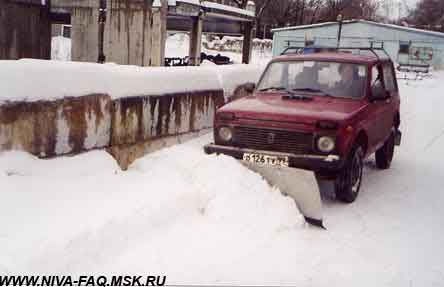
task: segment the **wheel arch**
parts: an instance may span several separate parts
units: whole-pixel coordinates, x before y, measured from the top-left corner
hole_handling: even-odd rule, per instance
[[[394,125],[396,129],[399,129],[401,123],[400,119],[400,115],[399,111],[397,111],[394,117]]]
[[[358,145],[362,147],[364,155],[367,155],[368,150],[369,146],[368,137],[367,133],[363,130],[360,130],[357,134],[357,135],[354,141],[353,146]]]

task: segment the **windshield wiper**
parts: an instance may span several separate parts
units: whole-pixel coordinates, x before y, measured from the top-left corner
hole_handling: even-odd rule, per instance
[[[267,87],[269,88],[265,88],[258,90],[261,91],[268,91],[273,90],[277,91],[286,90],[288,89],[284,87]]]
[[[292,100],[297,100],[308,101],[313,100],[313,98],[309,96],[297,95],[290,94],[282,97],[283,99]]]
[[[298,92],[296,91],[304,92],[317,93],[324,94],[322,95],[329,97],[333,97],[328,93],[319,89],[309,88],[294,88],[296,89],[291,89],[291,91],[294,91]]]

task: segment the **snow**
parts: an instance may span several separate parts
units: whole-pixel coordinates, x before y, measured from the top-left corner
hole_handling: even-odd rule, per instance
[[[223,90],[227,93],[233,89],[233,85],[247,82],[253,79],[257,79],[262,71],[263,67],[257,66],[244,67],[241,65],[235,66],[230,70],[234,73],[231,77],[225,77],[227,69],[219,66],[191,67],[149,67],[123,66],[112,64],[103,65],[91,63],[48,61],[40,60],[23,59],[16,61],[0,61],[0,86],[9,93],[0,94],[0,102],[11,101],[31,101],[60,99],[66,97],[73,97],[96,93],[109,94],[113,99],[125,97],[145,95],[159,95],[197,91],[216,90]],[[243,73],[234,74],[237,70]],[[28,75],[33,75],[32,80]]]
[[[218,285],[333,286],[443,286],[444,224],[444,195],[442,191],[444,128],[443,106],[444,72],[435,72],[432,77],[419,81],[401,81],[403,145],[396,150],[394,162],[389,170],[377,170],[373,159],[366,161],[363,186],[358,200],[349,206],[324,198],[324,206],[326,231],[306,226],[292,201],[267,185],[263,179],[233,159],[225,156],[206,156],[201,147],[211,140],[211,135],[148,155],[134,163],[127,172],[122,172],[107,153],[100,151],[43,161],[21,152],[7,152],[0,154],[0,274],[48,273],[53,274],[166,274],[168,284]]]
[[[227,11],[243,15],[251,17],[255,17],[255,12],[253,11],[246,10],[235,7],[207,1],[203,1],[202,4],[203,7],[207,8],[216,9],[224,11]]]
[[[392,24],[383,23],[371,21],[360,19],[353,19],[344,21],[343,20],[343,24],[363,23],[373,25],[385,27],[404,31],[418,33],[433,36],[440,37],[444,38],[444,33],[408,27]],[[320,27],[333,25],[337,25],[338,22],[323,22],[325,23],[320,23],[288,27],[272,29],[272,33],[278,32],[296,30],[310,28]]]
[[[194,5],[199,6],[201,5],[200,0],[176,0],[177,3],[177,1],[180,2]]]
[[[202,268],[208,268],[209,264],[217,265],[221,256],[228,263],[237,250],[254,252],[260,242],[286,230],[300,227],[304,223],[293,202],[268,186],[260,176],[238,164],[235,160],[227,157],[220,160],[203,155],[201,148],[202,142],[198,141],[175,147],[150,155],[138,161],[125,173],[121,172],[107,153],[98,151],[74,157],[63,157],[48,161],[40,160],[21,152],[10,152],[0,155],[0,179],[2,186],[0,209],[2,232],[0,236],[0,273],[9,274],[17,272],[49,272],[53,274],[87,272],[120,272],[134,274],[149,266],[150,272],[166,273],[171,276],[197,276]],[[223,185],[215,180],[223,171],[231,180]],[[183,269],[185,265],[192,266],[194,271]],[[226,253],[232,245],[236,246],[232,253]],[[182,154],[181,160],[177,160],[176,154]],[[140,256],[140,252],[146,253],[150,256]],[[252,244],[253,238],[260,238]]]
[[[67,97],[74,97],[97,93],[109,94],[113,99],[125,97],[145,95],[161,95],[171,93],[181,93],[194,91],[217,90],[223,90],[226,97],[231,96],[233,91],[240,85],[251,82],[257,82],[261,74],[271,57],[271,51],[253,50],[252,65],[241,65],[242,57],[240,53],[230,52],[221,52],[203,49],[208,54],[229,56],[237,64],[226,66],[218,66],[206,64],[201,67],[148,67],[126,66],[109,63],[104,65],[92,63],[70,62],[70,39],[56,36],[53,40],[53,47],[58,47],[53,52],[52,58],[61,61],[49,61],[29,59],[23,59],[16,61],[10,61],[0,60],[0,86],[9,92],[0,95],[0,103],[8,101],[26,101],[55,100]],[[188,55],[189,35],[182,33],[177,33],[167,38],[166,47],[166,57],[184,57]],[[29,75],[33,75],[31,81]]]
[[[189,35],[185,33],[179,33],[179,32],[168,36],[166,43],[166,57],[178,57],[183,58],[188,56],[189,46]],[[272,53],[271,49],[267,49],[253,48],[251,60],[251,65],[258,66],[263,70],[272,57]],[[208,55],[212,55],[214,56],[218,54],[229,57],[235,64],[242,64],[242,55],[241,51],[235,52],[223,51],[208,49],[202,46],[202,51]],[[209,47],[224,46],[228,40],[237,40],[239,43],[239,48],[242,37],[225,36],[220,40],[209,41],[205,34],[201,40],[207,42]],[[261,44],[271,44],[271,40],[253,39],[254,43]]]
[[[176,2],[180,2],[189,4],[199,6],[203,8],[208,8],[232,12],[238,14],[247,16],[251,17],[255,17],[255,12],[239,8],[233,6],[225,5],[217,3],[207,1],[193,0],[169,0],[168,3],[169,6],[176,6]],[[249,3],[250,5],[250,0]]]

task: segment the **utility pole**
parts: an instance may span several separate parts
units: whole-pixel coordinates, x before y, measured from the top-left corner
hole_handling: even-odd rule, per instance
[[[104,53],[104,35],[106,19],[107,7],[106,0],[100,0],[99,14],[98,25],[99,23],[98,46],[98,63],[105,63],[106,59],[106,57]]]

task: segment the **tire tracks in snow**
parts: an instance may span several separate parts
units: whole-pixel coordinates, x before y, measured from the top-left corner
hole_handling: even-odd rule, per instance
[[[427,143],[423,150],[426,151],[430,148],[438,141],[444,136],[444,128],[441,132],[430,141]]]

